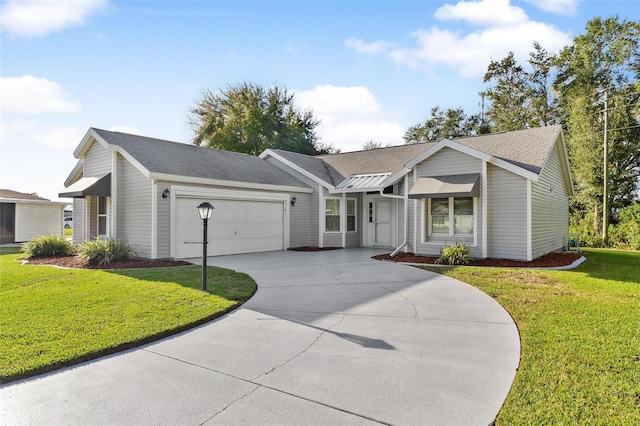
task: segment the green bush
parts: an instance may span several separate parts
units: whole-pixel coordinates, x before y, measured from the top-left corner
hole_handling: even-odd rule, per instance
[[[22,246],[21,251],[25,253],[27,258],[33,257],[54,256],[67,256],[75,254],[75,247],[72,243],[62,236],[50,235],[42,235],[44,236],[39,236],[26,243]]]
[[[84,242],[79,249],[78,257],[84,261],[90,263],[96,263],[101,265],[105,265],[115,261],[132,259],[136,254],[134,250],[126,241],[116,240],[112,238],[104,239],[95,238],[97,239]]]
[[[636,250],[640,250],[640,202],[635,202],[635,203],[619,211],[619,221],[617,226],[609,226],[610,244],[619,248],[622,248]]]
[[[441,264],[445,263],[451,265],[464,265],[468,264],[471,258],[471,251],[470,247],[463,243],[458,242],[452,245],[443,247],[440,252],[440,257],[436,261],[436,263]]]

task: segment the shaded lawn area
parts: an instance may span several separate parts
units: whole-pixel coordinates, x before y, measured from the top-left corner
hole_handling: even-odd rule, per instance
[[[256,292],[256,284],[248,275],[220,268],[208,267],[208,292],[201,292],[201,266],[189,266],[127,270],[74,270],[32,265],[22,265],[16,260],[23,256],[14,249],[2,248],[0,252],[0,383],[37,374],[131,347],[166,336],[212,319],[240,305]]]
[[[538,271],[513,269],[458,267],[427,269],[450,276],[473,285],[496,299],[513,317],[519,328],[522,350],[520,367],[509,395],[496,421],[497,425],[552,424],[599,424],[624,425],[637,424],[640,417],[640,252],[619,251],[600,249],[586,249],[587,261],[575,269],[566,271]]]

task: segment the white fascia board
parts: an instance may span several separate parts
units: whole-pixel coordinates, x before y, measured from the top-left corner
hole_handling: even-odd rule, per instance
[[[331,194],[338,194],[355,193],[378,192],[382,189],[384,189],[384,185],[383,187],[361,188],[348,188],[342,189],[328,188],[328,192]]]
[[[453,149],[484,161],[488,161],[492,158],[490,155],[448,139],[443,139],[404,165],[409,169],[433,155],[442,149],[447,148]]]
[[[73,153],[74,157],[79,159],[83,158],[90,145],[91,139],[96,137],[97,135],[93,129],[94,128],[89,128],[79,144],[76,148]]]
[[[35,200],[15,198],[0,198],[0,202],[6,203],[25,204],[33,204],[48,205],[55,206],[53,205],[65,207],[69,205],[69,202],[63,202],[43,200]]]
[[[116,145],[112,145],[113,149],[124,157],[128,161],[139,171],[147,178],[151,178],[151,172],[146,168],[125,150],[121,147]]]
[[[68,187],[80,179],[83,175],[83,167],[84,163],[83,160],[78,160],[78,161],[66,179],[64,183],[64,188]]]
[[[259,158],[265,159],[270,156],[290,167],[296,171],[300,173],[331,191],[335,187],[311,173],[294,163],[271,150],[269,148],[259,155]]]
[[[405,167],[403,169],[388,177],[381,185],[382,188],[392,185],[398,182],[403,178],[408,175],[411,171],[411,168]]]
[[[565,185],[569,196],[574,196],[573,181],[570,165],[567,147],[564,137],[564,133],[560,129],[560,134],[556,143],[558,147],[560,158],[562,168],[565,179]]]
[[[539,175],[535,173],[522,168],[506,161],[493,157],[492,156],[488,162],[494,165],[502,168],[515,174],[525,178],[532,181],[537,182],[539,179]]]
[[[306,188],[268,184],[263,184],[224,180],[203,178],[157,173],[151,173],[148,177],[152,179],[188,184],[197,184],[218,186],[225,187],[248,189],[264,190],[286,192],[309,193],[314,191],[310,188]]]

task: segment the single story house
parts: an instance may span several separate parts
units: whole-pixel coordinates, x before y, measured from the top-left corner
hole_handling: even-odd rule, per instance
[[[53,202],[47,199],[31,194],[23,193],[7,189],[0,189],[0,244],[8,244],[28,241],[38,236],[51,234],[63,236],[63,210],[68,203]]]
[[[568,203],[573,190],[562,126],[547,127],[354,152],[314,156],[269,149],[258,157],[117,132],[91,128],[73,153],[78,161],[59,196],[74,198],[75,243],[103,235],[126,240],[135,246],[139,256],[150,259],[199,257],[202,252],[202,222],[195,207],[206,200],[215,207],[209,226],[209,254],[219,255],[279,250],[307,246],[330,247],[380,247],[426,255],[437,255],[443,246],[462,241],[471,247],[473,257],[530,260],[565,247],[568,237]]]

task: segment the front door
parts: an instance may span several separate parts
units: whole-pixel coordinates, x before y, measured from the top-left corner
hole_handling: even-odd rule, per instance
[[[378,200],[373,200],[369,201],[368,210],[368,231],[367,236],[369,246],[377,246],[388,247],[392,245],[391,241],[392,231],[392,202],[388,199],[382,199]]]

